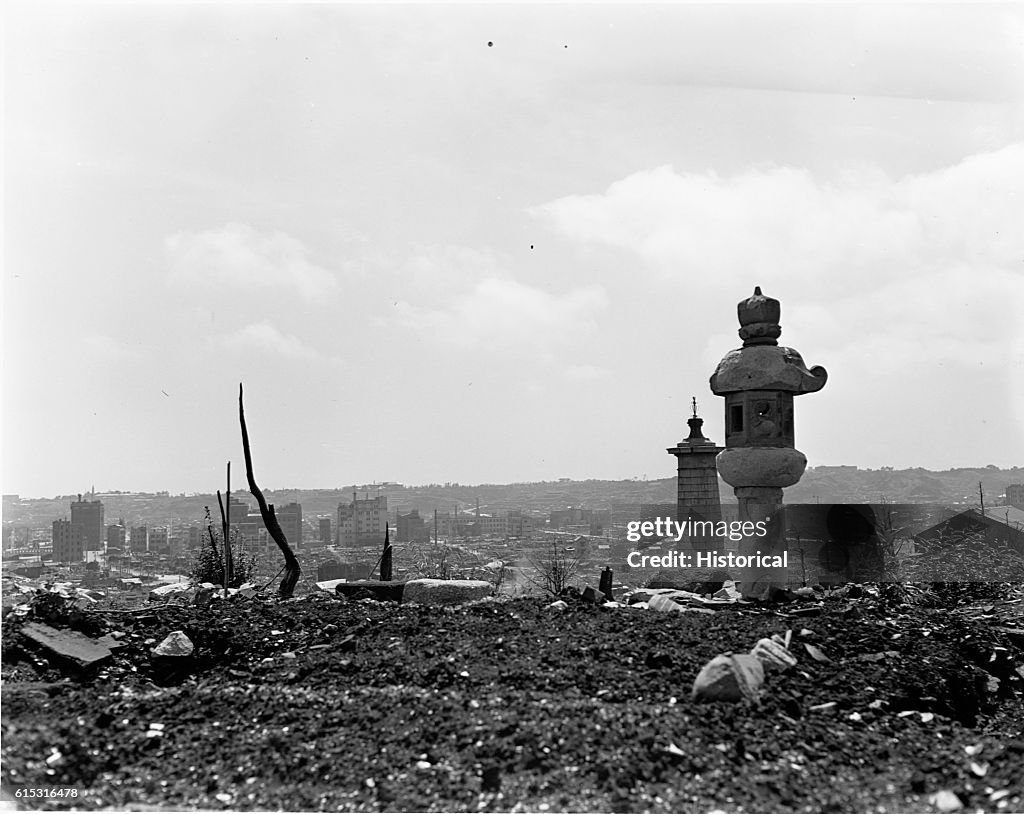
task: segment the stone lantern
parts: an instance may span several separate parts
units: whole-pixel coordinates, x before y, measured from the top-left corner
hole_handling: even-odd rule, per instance
[[[806,468],[806,457],[795,447],[793,396],[819,391],[826,384],[827,372],[819,365],[808,370],[798,351],[778,345],[777,340],[781,333],[779,301],[763,295],[759,286],[752,296],[737,305],[743,347],[729,352],[720,362],[710,380],[712,393],[725,397],[725,448],[717,457],[718,471],[724,481],[733,487],[738,500],[740,521],[768,521],[768,535],[747,534],[739,543],[739,556],[782,555],[785,550],[785,534],[781,515],[783,488],[796,484]],[[747,597],[767,597],[775,587],[783,587],[786,579],[785,568],[748,564],[737,569],[742,592]]]

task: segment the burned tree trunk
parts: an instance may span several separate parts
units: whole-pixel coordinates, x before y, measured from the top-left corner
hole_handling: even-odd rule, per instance
[[[393,577],[393,548],[389,540],[389,526],[386,525],[386,531],[384,544],[384,548],[381,559],[380,570],[380,577],[381,581],[392,581]]]
[[[282,599],[291,597],[300,576],[301,570],[297,559],[286,539],[277,519],[272,505],[268,506],[266,499],[256,483],[253,472],[249,441],[244,414],[242,385],[240,383],[239,394],[239,413],[248,484],[251,492],[257,499],[262,519],[267,530],[281,551],[285,561],[285,572],[279,588],[279,595]]]

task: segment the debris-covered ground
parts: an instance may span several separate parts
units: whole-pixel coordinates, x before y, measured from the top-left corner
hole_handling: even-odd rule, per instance
[[[738,603],[674,613],[571,602],[560,610],[539,599],[486,600],[453,608],[345,600],[322,594],[291,600],[240,596],[200,605],[156,605],[134,612],[75,610],[37,598],[31,613],[7,615],[3,638],[2,776],[8,799],[17,787],[75,787],[77,798],[49,798],[35,808],[423,811],[803,811],[826,812],[1023,811],[1024,807],[1024,625],[1021,600],[956,608],[887,604],[859,588],[768,607]],[[706,661],[723,652],[744,653],[773,633],[787,646],[796,666],[767,669],[759,700],[692,702],[692,683]],[[60,631],[77,629],[114,653],[90,667],[72,667],[25,634],[28,625]],[[174,655],[173,631],[180,631],[196,646],[193,655]]]

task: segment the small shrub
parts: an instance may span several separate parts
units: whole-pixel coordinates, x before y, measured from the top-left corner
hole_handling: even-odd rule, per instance
[[[194,556],[190,576],[192,583],[197,585],[206,582],[220,586],[224,584],[223,534],[214,529],[208,506],[205,515],[207,531],[206,539]],[[230,548],[232,563],[232,579],[228,586],[236,588],[251,581],[256,572],[257,559],[255,555],[244,555],[237,532],[233,530]]]
[[[532,569],[532,574],[528,575],[528,579],[533,585],[554,596],[559,596],[565,592],[580,566],[580,561],[578,555],[570,553],[553,538],[549,551],[538,557],[529,559]]]

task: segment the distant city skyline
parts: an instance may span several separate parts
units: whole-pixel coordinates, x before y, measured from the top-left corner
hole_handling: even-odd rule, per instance
[[[237,383],[244,382],[257,481],[265,489],[327,488],[352,482],[477,483],[674,477],[676,460],[665,451],[686,437],[691,397],[696,397],[706,436],[721,445],[723,405],[707,386],[718,359],[738,345],[735,305],[757,286],[782,302],[781,341],[830,373],[823,391],[795,405],[796,444],[812,465],[945,469],[1024,464],[1024,9],[1014,5],[500,5],[42,4],[15,1],[4,6],[6,196],[3,276],[2,491],[35,498],[107,489],[208,493],[222,487],[226,460],[241,491],[245,480],[237,416]]]

